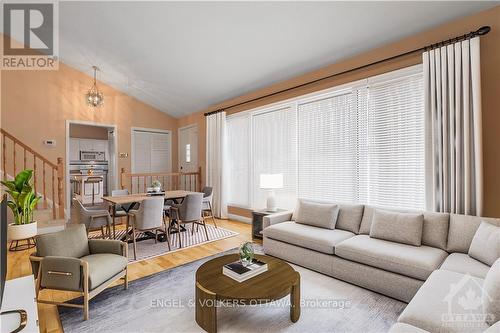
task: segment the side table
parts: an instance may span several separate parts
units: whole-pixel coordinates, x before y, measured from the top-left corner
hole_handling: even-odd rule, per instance
[[[275,212],[270,212],[265,209],[261,210],[252,211],[252,237],[262,239],[263,219],[263,217],[268,215],[286,211],[285,209],[279,209]]]

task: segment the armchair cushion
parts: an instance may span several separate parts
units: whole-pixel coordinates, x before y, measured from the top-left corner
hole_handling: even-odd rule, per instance
[[[73,291],[77,291],[81,290],[81,260],[76,258],[63,257],[59,256],[45,256],[41,262],[41,287],[46,288]]]
[[[124,243],[122,241],[116,240],[93,239],[88,241],[90,254],[98,254],[103,253],[114,254],[124,256],[123,247]]]
[[[89,289],[92,290],[98,287],[103,283],[122,271],[126,268],[128,260],[123,255],[109,254],[100,253],[98,254],[93,254],[82,257],[81,260],[88,262],[89,268]]]
[[[45,234],[37,236],[37,255],[41,257],[52,256],[60,256],[78,258],[90,254],[86,230],[84,225],[79,225],[55,233]]]

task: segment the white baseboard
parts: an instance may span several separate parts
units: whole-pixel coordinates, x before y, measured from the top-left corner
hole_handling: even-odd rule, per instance
[[[228,214],[228,218],[232,220],[233,220],[245,223],[250,224],[252,223],[252,219],[247,217],[242,216],[233,214]]]

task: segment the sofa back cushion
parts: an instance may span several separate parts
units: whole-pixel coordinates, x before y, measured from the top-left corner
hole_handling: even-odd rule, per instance
[[[370,232],[370,237],[416,246],[420,246],[422,241],[423,223],[424,219],[423,214],[390,212],[376,209],[373,216]]]
[[[497,259],[486,275],[483,285],[483,291],[482,298],[483,310],[486,315],[486,321],[489,325],[493,325],[500,320],[500,259]]]
[[[37,236],[37,255],[42,257],[49,256],[60,256],[76,258],[80,258],[89,254],[89,249],[86,229],[84,224],[80,224],[61,231]]]
[[[409,213],[422,213],[424,217],[422,237],[422,245],[432,246],[443,250],[447,250],[447,243],[449,223],[449,214],[445,213],[427,212],[423,212],[415,210],[407,210],[399,209],[397,210],[389,208],[381,208],[373,206],[365,205],[364,212],[359,230],[359,234],[370,234],[371,224],[372,224],[373,214],[376,209],[380,209],[392,212]]]
[[[468,252],[469,256],[486,264],[490,266],[500,257],[500,227],[494,225],[483,221],[480,225],[475,234],[472,241]]]
[[[329,229],[335,229],[336,224],[339,211],[339,206],[336,204],[319,203],[315,203],[307,201],[299,200],[297,204],[297,212],[295,221],[296,223],[305,224],[313,226],[318,227]]]
[[[356,234],[359,232],[359,229],[363,215],[364,209],[364,204],[348,204],[338,203],[339,211],[335,228],[343,230],[352,232]],[[319,200],[299,199],[299,201],[304,201],[316,203],[320,203],[335,204],[335,203],[329,201]],[[297,206],[292,216],[292,220],[296,221],[295,220],[297,215],[298,209],[298,202]]]
[[[451,253],[452,252],[468,253],[470,247],[476,231],[483,220],[496,226],[500,226],[500,219],[490,218],[484,218],[475,216],[454,214],[450,214],[450,221],[447,246],[447,251]]]

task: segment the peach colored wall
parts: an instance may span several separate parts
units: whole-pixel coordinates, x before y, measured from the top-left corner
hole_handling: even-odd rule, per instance
[[[1,80],[1,126],[15,136],[44,156],[55,163],[58,157],[65,159],[66,145],[65,141],[66,129],[66,120],[86,121],[100,124],[117,125],[118,151],[129,153],[129,158],[118,159],[118,167],[130,170],[131,166],[130,156],[131,146],[131,127],[140,127],[167,130],[172,130],[172,162],[173,170],[177,170],[177,119],[115,89],[102,83],[98,84],[105,97],[104,107],[93,109],[85,104],[84,95],[92,83],[92,78],[76,69],[60,63],[58,71],[2,71]],[[56,148],[47,148],[42,141],[46,139],[54,139],[58,142]]]
[[[496,176],[500,168],[500,126],[499,97],[500,85],[500,5],[489,10],[445,24],[402,40],[325,67],[321,69],[255,91],[220,103],[189,117],[179,119],[179,123],[198,123],[200,133],[205,133],[205,125],[203,113],[219,109],[225,109],[227,106],[298,85],[323,77],[396,55],[469,32],[475,30],[484,25],[489,25],[492,29],[489,34],[481,38],[482,105],[483,111],[484,159],[484,170],[485,182],[484,195],[486,216],[500,216],[500,177]],[[416,64],[421,62],[421,54],[415,54],[371,67],[341,75],[254,102],[234,108],[226,109],[228,114],[239,112],[327,88]],[[205,161],[205,152],[200,149],[199,161]],[[248,217],[248,212],[242,214],[241,209],[233,209],[229,210]]]

